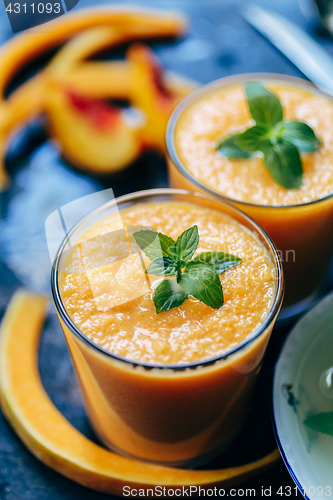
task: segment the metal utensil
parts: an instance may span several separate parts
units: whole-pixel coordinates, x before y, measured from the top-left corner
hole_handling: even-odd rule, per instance
[[[243,17],[262,34],[288,58],[294,63],[296,67],[314,83],[318,88],[333,96],[333,57],[306,33],[300,28],[290,21],[281,15],[275,12],[267,10],[255,5],[251,5],[242,11]]]

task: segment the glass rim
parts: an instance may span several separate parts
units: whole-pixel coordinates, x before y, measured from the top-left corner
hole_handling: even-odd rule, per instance
[[[210,195],[187,190],[168,188],[154,189],[139,191],[121,196],[102,204],[101,206],[87,214],[74,225],[63,240],[58,250],[51,269],[51,291],[56,309],[62,319],[66,325],[80,340],[100,353],[118,361],[133,367],[141,367],[147,370],[158,369],[162,370],[181,371],[212,365],[219,361],[225,360],[230,356],[241,350],[254,341],[266,330],[279,312],[282,302],[284,294],[284,281],[283,270],[280,256],[273,242],[265,231],[250,217],[234,206]],[[106,209],[116,206],[121,203],[134,201],[138,199],[167,195],[175,195],[190,196],[215,201],[227,207],[229,211],[236,213],[244,220],[245,219],[260,235],[270,249],[274,257],[274,263],[277,274],[276,279],[277,283],[274,300],[270,309],[264,321],[250,334],[250,338],[246,339],[234,348],[222,355],[200,361],[178,365],[156,364],[150,364],[125,358],[109,351],[96,344],[85,335],[74,323],[67,312],[61,298],[58,279],[59,275],[59,266],[63,252],[69,240],[78,229],[92,217]]]
[[[236,203],[243,207],[264,208],[279,210],[306,207],[314,204],[323,202],[333,197],[333,192],[321,198],[304,203],[288,205],[263,205],[230,198],[225,195],[214,190],[202,183],[191,174],[182,163],[177,153],[174,142],[174,130],[180,116],[185,109],[200,96],[219,88],[222,88],[246,81],[266,80],[272,82],[283,82],[303,87],[324,98],[333,102],[333,97],[318,88],[311,82],[301,78],[288,75],[273,73],[263,73],[247,73],[227,76],[212,81],[212,82],[202,85],[188,94],[175,108],[172,113],[167,124],[166,137],[167,152],[176,167],[181,173],[188,180],[198,188],[210,194],[218,197],[228,203]]]

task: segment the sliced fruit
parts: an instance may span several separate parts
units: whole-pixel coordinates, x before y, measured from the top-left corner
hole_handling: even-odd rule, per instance
[[[119,99],[128,100],[129,96],[130,82],[130,68],[128,62],[119,60],[107,62],[89,61],[82,64],[78,64],[74,68],[70,68],[66,73],[60,76],[52,75],[52,79],[62,86],[74,89],[77,93],[96,99]]]
[[[90,62],[74,65],[64,73],[56,74],[45,71],[30,79],[13,92],[7,100],[3,102],[0,109],[0,191],[7,187],[9,178],[4,169],[3,159],[11,133],[18,127],[23,125],[46,110],[45,100],[46,89],[52,81],[57,84],[58,88],[64,88],[75,89],[75,93],[93,99],[129,99],[131,86],[130,82],[131,68],[128,61],[112,61],[110,62]],[[196,87],[198,83],[167,71],[165,78],[165,86],[172,93],[182,98]],[[86,166],[91,170],[95,170],[95,166],[90,164]],[[72,156],[73,163],[78,164],[75,160],[76,156]]]
[[[47,90],[46,109],[50,126],[51,135],[57,142],[61,151],[69,161],[83,169],[101,174],[119,170],[131,163],[138,155],[141,150],[141,145],[137,129],[125,123],[122,109],[79,95],[74,91],[53,86]]]
[[[22,124],[24,124],[34,117],[38,115],[43,111],[44,103],[44,88],[45,82],[43,76],[41,74],[28,80],[14,91],[6,101],[4,101],[1,107],[3,113],[0,119],[0,129],[2,133],[10,134],[14,129]]]
[[[14,37],[1,47],[0,54],[0,119],[2,115],[2,108],[7,106],[3,100],[3,93],[6,85],[10,79],[21,66],[27,64],[30,59],[53,47],[85,29],[98,26],[103,27],[104,33],[97,42],[91,39],[78,52],[75,56],[77,60],[87,52],[88,54],[101,47],[111,45],[120,41],[131,40],[135,38],[177,36],[184,32],[187,22],[183,15],[160,10],[125,8],[116,6],[105,8],[81,9],[47,23],[49,29],[45,31],[38,28],[32,28]],[[3,162],[8,138],[6,134],[2,136],[0,128],[0,192],[7,187],[9,179],[5,171]],[[118,34],[113,37],[105,34],[105,26],[113,27]],[[10,120],[15,121],[15,113]],[[70,56],[67,62],[70,63]]]
[[[118,6],[103,8],[94,8],[80,9],[47,23],[47,30],[42,30],[38,27],[30,29],[14,37],[2,46],[0,53],[0,95],[2,95],[6,84],[18,69],[32,58],[53,47],[79,32],[95,26],[112,26],[121,29],[130,29],[136,32],[136,36],[140,38],[140,30],[147,36],[177,36],[183,33],[187,25],[187,21],[183,14],[151,9],[136,9],[132,6],[126,8]]]
[[[124,486],[145,490],[159,486],[165,487],[163,496],[167,496],[168,490],[182,487],[195,486],[207,489],[215,487],[229,487],[265,470],[281,458],[277,450],[260,460],[247,465],[223,470],[207,471],[174,469],[150,464],[120,456],[95,444],[85,437],[71,425],[55,407],[45,392],[41,382],[38,370],[38,350],[40,334],[47,307],[47,299],[24,290],[19,290],[13,297],[2,321],[0,331],[0,400],[2,411],[24,443],[35,456],[56,471],[85,486],[106,493],[122,495]]]
[[[90,61],[77,65],[73,68],[69,69],[67,73],[58,77],[52,76],[53,80],[66,87],[74,89],[79,93],[97,99],[121,99],[128,100],[130,96],[131,82],[130,64],[126,61],[117,61],[108,62]],[[176,95],[181,99],[198,87],[200,83],[169,71],[165,71],[164,76],[164,84],[169,92]]]
[[[40,75],[30,79],[11,94],[10,98],[3,102],[0,108],[0,191],[4,190],[7,186],[9,182],[9,178],[4,167],[4,159],[8,143],[12,132],[17,128],[21,126],[40,113],[43,109],[44,87],[44,82],[42,77]]]
[[[48,65],[45,71],[52,74],[57,75],[65,74],[79,62],[101,50],[121,42],[128,36],[128,30],[121,31],[111,26],[98,26],[83,31],[75,36],[67,42],[61,50],[59,50]]]
[[[0,135],[0,192],[6,189],[9,183],[9,178],[6,172],[4,165],[4,160],[6,145],[6,141],[3,136]]]
[[[175,93],[170,91],[163,79],[162,67],[154,53],[146,46],[139,44],[132,44],[127,53],[127,58],[131,65],[131,84],[130,99],[134,106],[144,111],[147,118],[147,123],[142,132],[143,141],[150,147],[154,147],[162,151],[165,151],[165,135],[167,123],[171,113],[175,106],[179,101],[181,97]]]

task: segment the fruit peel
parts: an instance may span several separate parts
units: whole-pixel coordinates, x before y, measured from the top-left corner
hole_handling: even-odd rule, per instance
[[[189,486],[196,486],[205,489],[216,487],[230,487],[263,471],[279,460],[280,456],[277,450],[260,460],[243,466],[220,470],[210,470],[206,471],[177,469],[155,465],[120,456],[97,445],[88,439],[73,427],[55,407],[43,388],[38,370],[38,354],[39,340],[43,322],[47,311],[48,299],[24,290],[20,290],[13,295],[0,327],[0,404],[4,414],[16,432],[31,452],[48,466],[80,484],[101,492],[118,495],[123,495],[123,486],[146,490],[159,486],[165,487],[165,497],[169,490]]]

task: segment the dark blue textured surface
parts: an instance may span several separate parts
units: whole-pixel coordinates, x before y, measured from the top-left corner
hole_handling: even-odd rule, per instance
[[[0,228],[2,241],[0,268],[0,317],[15,289],[22,283],[38,291],[48,291],[49,264],[44,234],[44,220],[51,212],[68,201],[101,189],[112,187],[116,196],[136,190],[167,185],[165,160],[155,154],[149,153],[131,168],[116,176],[98,180],[73,170],[60,159],[54,147],[47,141],[41,124],[36,124],[15,139],[8,154],[7,165],[14,182],[9,191],[2,195]],[[233,74],[251,72],[273,72],[301,76],[298,70],[260,35],[242,19],[238,11],[247,0],[237,2],[220,0],[212,1],[207,0],[136,2],[132,0],[131,4],[184,9],[191,17],[191,27],[187,38],[171,43],[155,43],[154,47],[166,67],[202,82]],[[28,452],[0,414],[0,500],[70,500],[78,498],[99,500],[107,497],[81,487],[57,474],[42,464]],[[75,427],[95,440],[84,413],[80,396],[58,320],[54,314],[50,314],[44,332],[40,354],[40,367],[44,384],[53,401]],[[270,404],[273,367],[287,331],[275,331],[270,343],[252,407],[243,432],[228,453],[214,462],[213,467],[230,466],[258,458],[272,450],[275,444],[270,421]],[[304,16],[296,0],[266,0],[257,3],[281,12],[305,29],[333,54],[333,41]],[[276,492],[279,486],[294,485],[282,462],[260,476],[243,484],[241,488],[256,488],[259,497],[262,486]],[[2,4],[0,10],[0,41],[10,36],[10,28]],[[92,3],[81,0],[75,10]],[[306,7],[306,0],[301,3]]]

